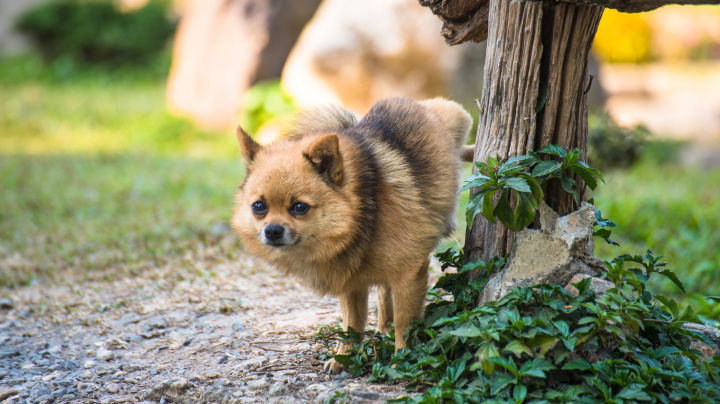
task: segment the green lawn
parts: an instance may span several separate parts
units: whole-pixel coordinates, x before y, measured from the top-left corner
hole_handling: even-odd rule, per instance
[[[173,260],[193,250],[219,240],[231,215],[233,194],[241,180],[243,170],[233,133],[208,133],[198,130],[188,121],[171,116],[165,110],[163,77],[129,71],[76,73],[67,77],[41,65],[36,58],[0,62],[0,230],[0,285],[12,286],[59,273],[59,269],[73,269],[81,273],[96,269],[122,274]]]
[[[186,256],[207,248],[230,258],[240,247],[237,241],[223,244],[232,208],[232,197],[243,173],[233,133],[209,133],[197,129],[189,122],[165,112],[163,69],[153,72],[120,71],[108,72],[46,67],[35,57],[0,62],[0,238],[0,285],[12,287],[41,278],[54,276],[68,268],[80,274],[111,273],[119,276],[167,262],[193,266]],[[643,253],[647,248],[664,255],[688,289],[701,295],[720,295],[720,169],[703,170],[681,166],[657,155],[670,156],[666,148],[650,147],[642,161],[628,170],[606,172],[607,183],[593,195],[604,214],[618,224],[613,235],[622,247],[598,245],[598,255],[606,259],[625,253]],[[710,317],[718,319],[720,308],[697,298],[692,303]],[[663,284],[664,293],[675,294],[674,286]],[[456,244],[450,239],[445,246]]]

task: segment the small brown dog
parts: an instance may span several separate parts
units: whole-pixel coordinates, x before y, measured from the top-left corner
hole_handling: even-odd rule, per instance
[[[239,127],[237,135],[247,170],[245,180],[237,194],[233,225],[250,252],[276,266],[282,272],[296,277],[321,294],[331,294],[339,297],[344,325],[362,333],[367,321],[369,287],[378,286],[378,331],[386,333],[394,320],[397,350],[405,346],[403,334],[413,318],[421,317],[427,289],[429,257],[442,237],[449,235],[454,228],[461,159],[472,159],[472,150],[464,146],[473,119],[459,104],[439,98],[418,102],[402,98],[379,100],[360,121],[352,112],[337,108],[318,109],[300,116],[293,131],[286,140],[262,148]],[[332,359],[326,365],[326,370],[337,373],[342,367]],[[338,354],[344,353],[348,346],[340,346]]]

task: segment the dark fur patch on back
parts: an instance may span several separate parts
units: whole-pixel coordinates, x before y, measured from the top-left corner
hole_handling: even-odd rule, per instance
[[[423,188],[431,186],[434,173],[431,160],[424,148],[425,140],[417,135],[425,132],[426,118],[429,112],[425,107],[408,99],[394,98],[378,101],[362,120],[350,130],[362,132],[365,137],[378,139],[400,154],[407,162],[418,187]]]

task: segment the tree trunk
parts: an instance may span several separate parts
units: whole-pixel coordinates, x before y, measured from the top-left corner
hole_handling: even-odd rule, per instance
[[[591,80],[587,73],[589,51],[604,9],[598,6],[584,6],[565,3],[554,3],[501,0],[490,0],[489,21],[485,69],[485,81],[482,94],[474,161],[484,161],[490,156],[508,157],[522,155],[551,143],[570,149],[577,147],[587,153],[587,107],[586,92]],[[487,261],[493,257],[506,255],[512,245],[512,233],[499,223],[491,223],[478,214],[471,229],[466,234],[466,257],[471,260],[480,258]],[[557,213],[564,214],[577,207],[571,196],[564,192],[559,184],[550,183],[544,199]],[[584,184],[577,179],[579,199],[584,200]]]

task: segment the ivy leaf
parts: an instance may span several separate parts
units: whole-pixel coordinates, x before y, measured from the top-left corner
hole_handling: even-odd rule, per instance
[[[496,189],[487,192],[482,202],[482,209],[481,211],[484,217],[490,222],[495,223],[495,218],[493,214],[494,208],[492,199],[497,191]]]
[[[509,198],[509,193],[510,193],[508,189],[503,189],[499,200],[493,211],[493,215],[499,219],[503,225],[509,229],[514,228],[514,213],[510,205]]]
[[[577,188],[575,180],[572,177],[563,175],[560,179],[562,187],[567,193],[571,194],[576,201],[578,200],[576,189]]]
[[[684,286],[680,280],[678,278],[675,273],[669,270],[664,270],[660,272],[658,272],[662,275],[663,275],[669,279],[676,285],[684,292],[685,292]]]
[[[577,360],[570,362],[566,364],[562,367],[562,370],[579,370],[584,371],[592,369],[592,366],[586,361],[582,359],[577,359]]]
[[[547,175],[553,173],[561,168],[561,163],[553,160],[544,161],[535,166],[532,172],[532,177],[539,177]]]
[[[679,310],[678,307],[677,303],[672,299],[659,295],[655,295],[655,298],[661,302],[669,311],[674,319],[678,317]]]
[[[524,345],[518,340],[514,340],[507,345],[502,351],[507,351],[512,353],[520,358],[522,353],[526,353],[528,356],[533,357],[533,353],[528,347]]]
[[[502,390],[507,387],[507,386],[516,382],[516,377],[509,375],[503,375],[494,380],[491,386],[491,395],[496,395]]]
[[[531,193],[531,189],[525,179],[518,177],[514,177],[506,180],[507,186],[521,193]]]
[[[538,207],[537,203],[531,193],[518,193],[518,201],[514,217],[514,221],[516,228],[510,230],[522,230],[532,223],[535,217],[535,213]]]
[[[562,147],[557,145],[551,144],[537,150],[537,153],[542,153],[554,155],[563,158],[565,157],[567,153],[566,150]]]
[[[634,386],[632,387],[627,387],[620,391],[614,398],[620,398],[630,400],[650,401],[653,399],[649,395],[640,388],[642,387]]]

